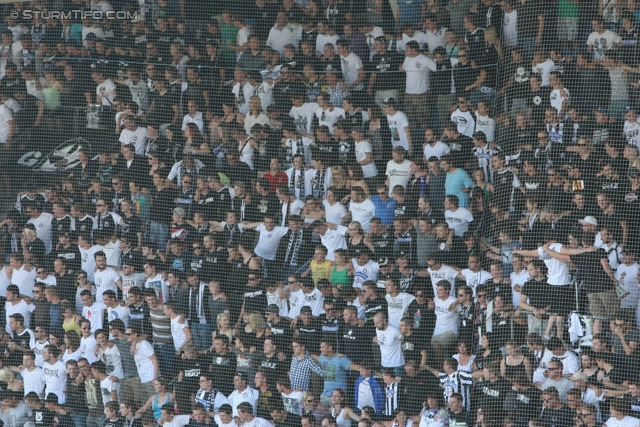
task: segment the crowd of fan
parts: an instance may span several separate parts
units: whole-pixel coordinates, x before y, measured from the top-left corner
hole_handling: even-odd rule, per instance
[[[640,120],[636,112],[640,12],[635,1],[398,0],[395,15],[387,0],[213,1],[65,1],[6,4],[0,29],[0,192],[16,201],[3,221],[5,266],[0,270],[0,324],[0,420],[4,426],[86,427],[217,426],[434,427],[639,427],[640,421],[638,270],[640,191]],[[30,184],[16,183],[17,160],[33,140],[68,134],[82,106],[103,131],[97,143],[79,149],[75,167]],[[34,12],[90,9],[95,13],[47,20]],[[129,11],[134,19],[102,19],[114,11]]]

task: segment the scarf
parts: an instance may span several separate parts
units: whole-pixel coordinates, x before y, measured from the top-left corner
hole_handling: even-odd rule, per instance
[[[285,257],[285,263],[288,261],[290,265],[297,266],[298,264],[298,258],[300,254],[300,249],[302,245],[303,237],[303,230],[300,230],[298,233],[292,232],[290,236]]]
[[[302,198],[305,196],[304,187],[305,184],[302,170],[297,170],[294,168],[292,172],[289,184],[289,188],[292,193],[298,198]]]
[[[325,176],[326,172],[325,172],[324,167],[322,171],[317,170],[315,176],[314,180],[313,193],[314,198],[324,200],[325,198]]]

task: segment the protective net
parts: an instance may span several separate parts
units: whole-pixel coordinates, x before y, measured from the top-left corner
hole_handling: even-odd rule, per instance
[[[576,427],[638,427],[640,423],[638,268],[640,192],[639,35],[637,0],[243,0],[234,2],[181,0],[45,0],[2,5],[0,65],[0,213],[5,264],[0,273],[0,396],[4,426],[265,426]]]

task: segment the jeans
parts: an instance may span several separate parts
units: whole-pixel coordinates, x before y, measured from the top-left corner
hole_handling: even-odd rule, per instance
[[[93,416],[87,415],[86,420],[85,426],[88,427],[102,427],[103,417],[102,415],[98,416]]]
[[[208,349],[212,346],[212,336],[211,325],[207,324],[193,323],[190,326],[193,337],[193,340],[199,350]]]
[[[175,355],[174,357],[175,350],[173,344],[154,343],[154,349],[156,353],[159,363],[160,374],[164,377],[172,378],[174,373],[174,363]]]
[[[75,427],[84,427],[88,424],[86,424],[87,414],[85,413],[79,413],[73,412],[69,414],[71,418],[73,421]]]
[[[470,95],[470,101],[474,108],[476,108],[479,101],[488,101],[490,104],[490,108],[494,108],[497,91],[494,89],[486,86],[482,86],[478,91],[474,92]]]
[[[531,60],[533,57],[533,52],[535,49],[535,42],[536,38],[520,38],[519,36],[518,40],[518,44],[523,48],[525,55],[525,60]]]
[[[166,250],[166,245],[168,240],[169,232],[169,226],[163,223],[152,221],[150,221],[150,227],[149,240],[154,243],[158,245],[158,251],[163,252]]]

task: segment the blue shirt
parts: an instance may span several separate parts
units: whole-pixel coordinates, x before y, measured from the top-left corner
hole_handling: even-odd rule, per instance
[[[381,219],[383,225],[392,225],[394,218],[394,212],[396,204],[395,200],[390,197],[388,201],[384,201],[377,195],[371,196],[371,200],[374,204],[375,208],[375,216]]]
[[[323,371],[324,387],[322,394],[322,396],[328,397],[332,396],[334,390],[340,388],[346,391],[346,372],[352,363],[347,357],[339,357],[336,353],[331,359],[321,355],[319,358],[319,363]]]
[[[466,172],[463,169],[459,168],[453,173],[447,173],[446,176],[445,187],[446,195],[452,194],[457,196],[459,200],[459,207],[469,208],[469,204],[468,197],[466,193],[461,190],[464,188],[468,188],[472,187],[474,183]]]
[[[409,22],[415,25],[419,23],[421,15],[422,10],[421,9],[423,2],[422,0],[398,0],[397,3],[399,9],[400,17],[400,23]]]

